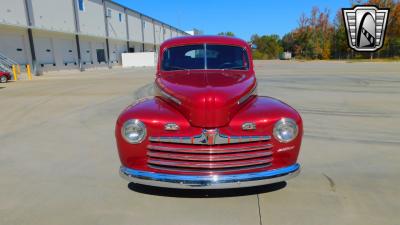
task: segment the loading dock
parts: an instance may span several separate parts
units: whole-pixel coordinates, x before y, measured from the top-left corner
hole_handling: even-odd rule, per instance
[[[45,71],[85,68],[108,65],[112,66],[121,64],[121,54],[125,52],[154,52],[158,48],[162,41],[173,36],[188,35],[187,33],[141,13],[109,0],[38,0],[34,1],[18,0],[3,0],[0,12],[0,53],[15,61],[19,64],[31,64],[35,74]]]

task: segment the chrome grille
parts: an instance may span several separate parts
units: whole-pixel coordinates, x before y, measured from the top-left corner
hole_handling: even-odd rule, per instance
[[[164,170],[180,171],[185,172],[195,171],[204,172],[215,172],[219,171],[226,172],[251,169],[261,168],[270,166],[272,159],[272,144],[265,141],[261,141],[259,142],[254,142],[234,144],[214,145],[195,145],[171,143],[150,142],[147,153],[148,159],[148,165],[153,168]]]

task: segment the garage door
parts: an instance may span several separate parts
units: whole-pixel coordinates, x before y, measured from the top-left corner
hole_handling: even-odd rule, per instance
[[[61,40],[57,41],[58,46],[60,48],[60,52],[62,55],[64,64],[75,64],[77,60],[75,59],[76,49],[74,45],[74,41],[70,39],[59,39]]]
[[[126,43],[120,43],[122,42],[115,43],[115,42],[110,44],[110,59],[111,63],[121,63],[122,53],[127,52],[127,47]]]
[[[112,63],[116,63],[117,59],[117,55],[118,49],[116,44],[112,43],[110,43],[110,62]]]
[[[92,63],[92,59],[91,46],[89,41],[81,41],[80,43],[81,53],[82,63],[85,64],[90,64]]]
[[[26,45],[25,47],[24,37],[23,35],[15,34],[9,34],[1,32],[0,33],[0,52],[6,56],[10,58],[20,64],[27,64],[28,62],[28,55],[29,47],[28,49]]]
[[[52,43],[51,38],[43,37],[38,37],[34,39],[34,42],[35,46],[38,62],[41,64],[55,64],[55,60],[54,59]]]

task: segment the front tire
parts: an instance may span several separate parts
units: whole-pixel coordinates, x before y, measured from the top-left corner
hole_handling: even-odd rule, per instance
[[[7,76],[1,76],[0,79],[0,83],[6,83],[8,80]]]

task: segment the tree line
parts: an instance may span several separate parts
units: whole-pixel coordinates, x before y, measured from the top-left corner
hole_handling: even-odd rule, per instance
[[[337,11],[333,19],[329,18],[331,17],[329,9],[321,10],[317,7],[313,7],[309,16],[303,13],[298,20],[298,27],[286,34],[281,38],[276,34],[260,36],[256,34],[252,35],[250,43],[253,48],[253,57],[256,59],[274,59],[279,58],[280,54],[285,51],[291,52],[293,57],[307,59],[339,59],[362,58],[400,58],[400,0],[357,0],[352,2],[352,6],[361,4],[370,5],[375,5],[380,8],[389,8],[390,12],[388,17],[386,33],[383,48],[374,53],[359,53],[354,51],[348,47],[346,30],[341,9]],[[223,35],[234,36],[233,32],[223,32],[218,35]]]

